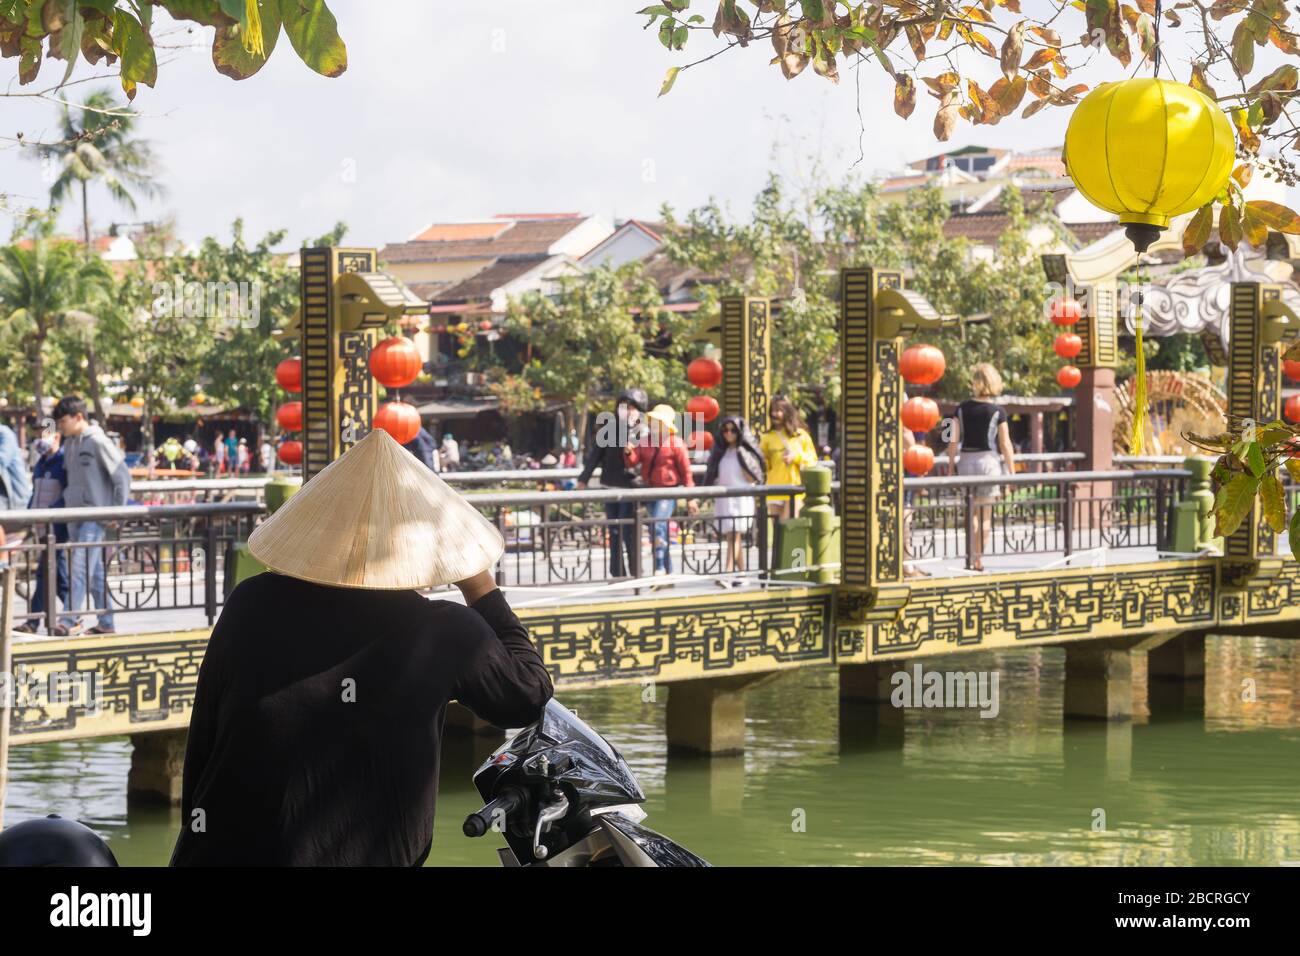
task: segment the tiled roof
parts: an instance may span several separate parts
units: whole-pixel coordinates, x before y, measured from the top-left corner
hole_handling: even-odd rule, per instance
[[[1125,228],[1117,222],[1088,222],[1086,223],[1065,223],[1066,228],[1083,244],[1089,244],[1099,239],[1109,235],[1113,232]]]
[[[413,237],[410,241],[434,241],[439,242],[473,240],[484,240],[494,238],[509,227],[510,223],[503,221],[495,221],[483,223],[434,223]]]
[[[380,253],[381,261],[392,263],[447,261],[447,260],[497,258],[505,256],[546,255],[552,245],[584,221],[580,218],[565,218],[515,222],[493,238],[433,241],[417,240],[387,245]]]
[[[495,290],[534,269],[545,261],[545,257],[530,257],[523,259],[510,259],[498,260],[471,276],[436,292],[431,299],[432,302],[457,302],[489,297]]]
[[[999,236],[1009,228],[1010,220],[1007,214],[999,210],[995,211],[953,215],[944,222],[943,227],[944,237],[950,239],[965,238],[977,244],[995,244]]]

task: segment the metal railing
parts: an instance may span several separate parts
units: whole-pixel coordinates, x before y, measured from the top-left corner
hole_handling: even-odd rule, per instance
[[[917,561],[963,558],[967,568],[976,568],[984,556],[1060,553],[1067,557],[1077,552],[1098,549],[1144,548],[1168,551],[1174,505],[1186,494],[1189,470],[1163,469],[971,477],[966,476],[907,479],[904,486],[909,559]]]
[[[215,619],[222,595],[220,587],[234,543],[245,538],[265,507],[255,502],[58,509],[0,512],[0,518],[9,530],[5,557],[18,568],[18,594],[25,602],[24,612],[14,616],[23,625],[34,627],[41,623],[53,634],[57,626],[74,630],[85,617],[134,611],[202,608],[210,624]],[[68,599],[77,575],[85,577],[85,608],[71,609]],[[93,540],[77,540],[76,529],[81,525],[99,525],[104,533]]]
[[[717,487],[473,493],[467,499],[501,529],[507,549],[496,571],[498,584],[514,587],[595,584],[667,573],[718,576],[768,571],[771,566],[771,538],[766,513],[769,502],[785,505],[805,490],[799,485],[729,488]],[[244,540],[266,511],[262,502],[246,502],[35,510],[0,512],[0,520],[11,530],[6,555],[18,569],[19,595],[26,604],[15,616],[20,626],[75,629],[79,621],[106,613],[202,609],[211,624],[227,591],[227,575],[235,542]],[[86,576],[87,606],[68,609],[73,572]],[[68,531],[78,524],[104,525],[103,540],[68,540]],[[718,501],[738,502],[753,501],[752,514],[718,514]],[[686,500],[699,502],[697,514],[681,513]],[[103,588],[89,583],[103,567]]]
[[[641,578],[650,586],[664,572],[707,579],[773,574],[773,524],[767,520],[768,505],[786,506],[805,489],[794,485],[768,485],[737,489],[719,487],[562,490],[485,490],[469,492],[468,500],[501,529],[507,549],[496,570],[498,584],[516,588],[571,588]],[[6,527],[26,529],[26,538],[10,549],[10,559],[19,569],[19,593],[27,602],[16,619],[49,628],[112,611],[199,609],[212,621],[226,593],[232,549],[265,513],[264,504],[253,500],[113,508],[52,509],[0,513]],[[1139,471],[1065,472],[987,477],[928,477],[904,481],[907,560],[917,563],[961,560],[971,569],[985,556],[1072,554],[1094,548],[1168,550],[1170,518],[1191,474],[1179,468]],[[49,595],[67,608],[65,582],[78,567],[86,574],[102,560],[106,583],[85,608],[59,609]],[[53,523],[105,522],[104,541],[70,541]],[[47,598],[39,610],[32,607],[39,585]],[[681,507],[685,500],[699,501],[695,515]]]

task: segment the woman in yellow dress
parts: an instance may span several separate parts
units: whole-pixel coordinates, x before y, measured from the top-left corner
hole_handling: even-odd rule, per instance
[[[798,411],[786,396],[778,394],[771,399],[768,410],[771,427],[761,438],[760,447],[766,466],[766,484],[801,484],[801,469],[816,464],[818,459],[815,447]],[[795,516],[803,495],[797,495],[794,499],[768,500],[768,511],[771,518],[780,519]]]

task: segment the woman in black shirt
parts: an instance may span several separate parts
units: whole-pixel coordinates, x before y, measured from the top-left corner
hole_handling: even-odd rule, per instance
[[[419,865],[431,848],[442,734],[447,705],[453,698],[498,727],[520,727],[536,721],[553,692],[549,672],[489,572],[505,547],[500,535],[487,520],[385,432],[377,429],[308,482],[250,536],[249,551],[272,570],[243,581],[228,598],[204,653],[190,722],[182,785],[182,827],[171,865]],[[455,581],[466,604],[427,599],[418,590]]]
[[[1003,383],[997,370],[989,363],[979,363],[972,369],[971,384],[974,397],[963,402],[958,406],[947,450],[952,473],[975,477],[985,477],[1014,473],[1014,450],[1010,440],[1007,416],[1004,410],[991,400],[1002,393]],[[974,533],[970,544],[972,552],[972,567],[976,570],[984,570],[981,554],[987,549],[991,528],[991,511],[994,500],[1000,496],[1000,488],[994,484],[977,488],[975,498]]]

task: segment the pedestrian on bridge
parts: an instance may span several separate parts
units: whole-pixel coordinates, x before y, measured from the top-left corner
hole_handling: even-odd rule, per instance
[[[628,467],[639,468],[644,485],[655,488],[694,487],[689,452],[678,434],[673,407],[660,403],[647,414],[648,428],[637,443],[624,449],[624,461]],[[655,499],[646,504],[651,520],[652,549],[655,572],[672,573],[670,520],[676,506],[676,498]],[[688,509],[690,516],[697,516],[699,509],[697,500],[689,500]]]
[[[624,390],[617,398],[612,421],[594,431],[583,469],[577,480],[577,487],[585,490],[597,467],[601,469],[600,484],[603,488],[633,488],[644,484],[639,468],[624,461],[624,451],[638,441],[646,429],[642,417],[648,408],[649,400],[644,390],[633,387]],[[634,522],[637,507],[634,501],[605,502],[609,553],[609,577],[616,579],[630,575],[635,567],[633,559],[639,556],[640,546]]]
[[[66,508],[97,507],[124,507],[127,503],[130,490],[130,474],[121,449],[100,427],[87,421],[85,402],[75,394],[60,398],[53,412],[56,427],[62,437],[67,477],[64,499]],[[55,636],[68,636],[82,633],[84,626],[77,614],[87,602],[87,609],[99,609],[98,623],[85,633],[105,634],[114,633],[114,618],[106,585],[105,549],[96,545],[104,540],[107,524],[101,521],[68,522],[70,576],[69,599],[60,625],[54,631]]]
[[[769,404],[770,429],[763,434],[760,445],[765,461],[767,481],[772,484],[802,484],[801,469],[815,465],[818,459],[815,446],[799,412],[791,400],[786,395],[778,394],[773,396]],[[769,516],[774,519],[797,517],[798,506],[804,497],[797,494],[794,499],[768,500]]]
[[[56,432],[49,437],[38,438],[33,444],[39,456],[33,470],[33,488],[29,508],[38,510],[64,507],[64,498],[67,482],[64,453]],[[35,616],[46,612],[50,598],[47,592],[48,553],[42,549],[37,568],[35,588],[28,611]],[[56,593],[59,602],[66,608],[69,597],[68,555],[66,549],[55,549]],[[68,542],[68,525],[62,522],[50,524],[57,545]],[[35,633],[38,621],[32,620],[15,627],[16,631]]]
[[[720,427],[721,441],[714,444],[707,463],[704,485],[719,484],[729,488],[743,488],[764,484],[765,476],[762,456],[744,418],[730,414],[722,419]],[[752,529],[756,507],[752,494],[714,499],[714,514],[726,544],[723,554],[723,571],[744,571],[743,537]]]
[[[951,473],[980,478],[991,477],[1014,473],[1014,450],[1010,439],[1007,413],[994,400],[1003,391],[1003,381],[995,367],[988,363],[979,363],[972,368],[970,379],[973,397],[962,402],[956,409],[955,428],[951,428],[947,450]],[[971,567],[978,571],[984,570],[982,555],[987,550],[992,529],[992,507],[1001,494],[1001,488],[994,483],[978,486],[973,497],[973,534],[970,540],[972,555]]]

